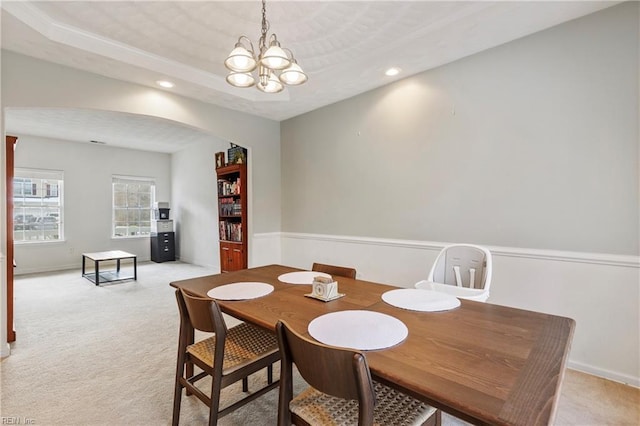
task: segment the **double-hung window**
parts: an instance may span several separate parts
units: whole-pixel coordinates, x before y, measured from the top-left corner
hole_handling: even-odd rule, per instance
[[[112,183],[113,205],[112,236],[116,238],[143,236],[150,234],[152,208],[155,197],[155,181],[150,178],[119,176],[112,176]]]
[[[28,242],[59,241],[64,239],[63,226],[63,171],[17,168],[14,172],[13,187],[13,220],[14,242]]]

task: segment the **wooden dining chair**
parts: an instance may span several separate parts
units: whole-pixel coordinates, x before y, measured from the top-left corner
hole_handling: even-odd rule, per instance
[[[312,267],[312,271],[326,273],[332,276],[339,276],[354,279],[356,278],[356,269],[354,268],[338,266],[331,265],[318,263],[313,263]]]
[[[281,356],[281,369],[278,411],[278,426],[303,425],[404,425],[440,425],[441,419],[440,411],[394,389],[372,380],[366,357],[362,352],[329,346],[309,340],[294,331],[283,321],[278,321],[276,329]],[[301,376],[311,386],[293,398],[293,364],[295,364]]]
[[[273,381],[272,364],[280,359],[276,336],[272,333],[245,323],[227,329],[221,310],[215,300],[197,297],[179,289],[175,291],[180,315],[180,327],[172,425],[177,426],[179,422],[182,392],[184,387],[187,391],[187,395],[193,394],[210,408],[209,425],[216,425],[219,418],[238,408],[278,386],[279,381]],[[267,385],[220,411],[220,393],[223,388],[242,380],[244,392],[248,392],[248,376],[267,367]],[[194,383],[207,376],[211,376],[211,387],[209,395],[197,388]],[[193,344],[194,330],[216,334]],[[194,375],[194,365],[203,371]]]

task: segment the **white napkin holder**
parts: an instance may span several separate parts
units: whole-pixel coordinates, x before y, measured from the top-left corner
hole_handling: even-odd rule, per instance
[[[338,289],[338,283],[331,278],[319,277],[315,277],[312,286],[312,297],[323,300],[331,300],[336,298],[339,296]]]

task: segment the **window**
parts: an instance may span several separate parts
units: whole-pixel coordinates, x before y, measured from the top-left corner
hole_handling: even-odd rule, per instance
[[[149,178],[119,177],[113,176],[112,181],[113,203],[113,214],[112,233],[114,238],[150,235],[150,231],[152,208],[155,197],[155,182]]]
[[[16,168],[14,173],[13,190],[14,216],[13,220],[14,234],[14,242],[25,242],[58,241],[64,239],[63,228],[63,171]]]

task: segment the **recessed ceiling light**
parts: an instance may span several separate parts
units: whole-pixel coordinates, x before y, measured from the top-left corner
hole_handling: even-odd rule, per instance
[[[386,70],[385,75],[390,76],[394,76],[399,74],[401,70],[401,69],[397,67],[393,67]]]
[[[166,88],[172,88],[174,87],[174,83],[164,80],[160,80],[156,82],[159,86]]]

